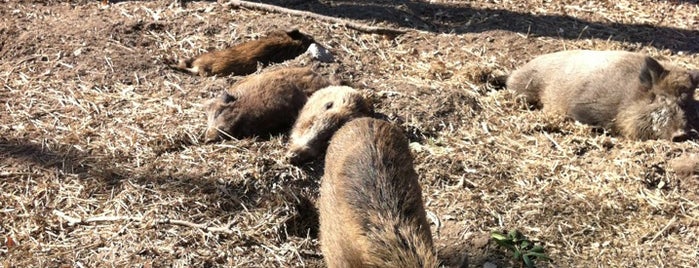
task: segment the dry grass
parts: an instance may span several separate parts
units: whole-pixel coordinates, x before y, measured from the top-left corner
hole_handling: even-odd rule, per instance
[[[163,57],[185,57],[263,35],[271,29],[297,27],[333,50],[338,62],[320,66],[324,72],[336,72],[375,99],[376,110],[405,130],[409,137],[438,248],[445,259],[466,253],[476,268],[486,261],[512,267],[508,254],[487,241],[489,232],[516,229],[543,243],[553,262],[539,265],[558,267],[699,267],[699,184],[695,177],[679,177],[667,168],[671,158],[699,151],[697,142],[632,141],[610,136],[561,118],[551,118],[524,108],[509,91],[492,91],[483,82],[492,73],[505,73],[541,53],[573,48],[639,50],[692,68],[698,68],[697,1],[571,1],[488,1],[446,4],[411,1],[364,1],[322,9],[319,2],[292,1],[291,7],[364,19],[351,5],[378,5],[364,8],[380,24],[419,29],[395,38],[366,34],[307,19],[242,9],[228,9],[215,2],[191,2],[183,9],[173,1],[125,1],[104,8],[96,1],[2,1],[0,12],[0,133],[0,254],[2,267],[80,267],[323,266],[317,242],[317,216],[313,209],[323,163],[297,168],[282,162],[286,144],[285,135],[204,145],[201,140],[205,124],[202,103],[241,77],[207,78],[189,76],[166,69],[160,62]],[[302,65],[301,59],[284,64]]]

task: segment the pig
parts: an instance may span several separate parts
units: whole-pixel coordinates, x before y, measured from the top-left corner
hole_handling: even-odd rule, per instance
[[[217,75],[222,76],[231,74],[238,75],[245,75],[257,72],[258,62],[267,65],[271,63],[278,63],[295,58],[305,52],[314,41],[312,37],[302,33],[297,29],[289,31],[274,31],[270,33],[265,37],[259,39],[238,44],[227,49],[219,50],[202,54],[194,58],[180,60],[176,65],[172,60],[167,61],[170,67],[181,71],[196,75],[205,76]]]
[[[282,68],[247,77],[236,83],[227,91],[222,92],[220,96],[211,100],[205,105],[208,121],[204,139],[206,143],[229,138],[240,138],[269,135],[289,130],[300,110],[306,102],[309,96],[319,89],[330,86],[336,80],[328,79],[314,72],[311,68],[302,67],[300,68]]]
[[[388,122],[370,118],[359,118],[346,123],[331,139],[325,159],[324,174],[321,179],[320,196],[317,202],[319,213],[320,231],[319,235],[321,250],[328,267],[438,267],[440,263],[433,245],[430,227],[427,221],[422,199],[422,191],[415,171],[407,139],[400,129]]]
[[[369,116],[373,115],[373,109],[367,100],[363,97],[359,91],[347,86],[331,86],[319,90],[311,96],[301,111],[290,133],[289,148],[286,158],[291,163],[295,165],[300,165],[312,160],[324,152],[331,137],[343,124],[355,118]]]
[[[537,107],[543,107],[544,112],[567,116],[582,123],[600,127],[631,139],[641,140],[662,139],[680,141],[687,137],[688,128],[687,109],[694,101],[693,94],[699,83],[699,71],[682,69],[668,63],[662,64],[653,58],[640,53],[620,51],[571,50],[542,55],[534,59],[506,77],[506,86],[520,95],[530,104]]]

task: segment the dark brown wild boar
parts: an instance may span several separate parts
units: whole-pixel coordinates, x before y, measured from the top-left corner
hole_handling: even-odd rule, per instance
[[[507,79],[507,87],[522,95],[530,104],[543,107],[545,112],[565,115],[583,123],[602,127],[632,139],[646,140],[655,139],[682,140],[688,131],[687,109],[694,101],[693,96],[695,89],[699,83],[699,72],[695,70],[688,71],[668,64],[664,66],[651,57],[638,53],[619,51],[599,51],[573,50],[543,55],[536,58],[512,73]]]
[[[328,267],[435,267],[439,266],[439,260],[433,248],[431,233],[423,204],[421,189],[406,138],[400,129],[387,122],[370,118],[360,118],[347,123],[332,137],[325,160],[325,171],[321,180],[320,195],[318,202],[320,227],[320,245]]]
[[[222,92],[220,97],[212,99],[206,104],[208,125],[205,135],[205,141],[209,142],[232,137],[239,138],[268,135],[288,130],[296,118],[299,111],[306,102],[309,96],[317,90],[331,85],[330,81],[309,68],[283,68],[247,77],[233,85],[230,90]]]
[[[180,60],[177,64],[168,64],[172,68],[193,74],[199,74],[200,76],[223,75],[235,74],[236,75],[246,75],[256,72],[258,63],[259,62],[265,65],[272,63],[277,63],[292,59],[304,53],[314,41],[311,37],[302,33],[295,29],[287,32],[281,31],[276,31],[272,32],[267,36],[259,39],[238,44],[230,48],[206,53],[200,55],[194,58],[184,60]]]
[[[290,146],[287,158],[292,164],[299,165],[311,160],[324,152],[331,137],[340,127],[348,121],[358,117],[371,116],[373,113],[373,109],[360,92],[350,87],[344,86],[332,86],[319,90],[311,96],[301,111],[292,129],[289,142]]]

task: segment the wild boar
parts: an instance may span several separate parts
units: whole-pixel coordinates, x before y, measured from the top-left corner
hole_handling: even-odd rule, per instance
[[[299,30],[295,29],[287,32],[281,31],[273,31],[268,36],[255,40],[242,43],[226,49],[205,53],[193,58],[180,60],[177,64],[170,63],[173,61],[168,61],[170,67],[188,73],[202,76],[223,75],[235,74],[236,75],[245,75],[253,73],[257,71],[258,62],[267,65],[271,63],[278,63],[295,58],[305,52],[314,41],[313,38],[300,32]]]
[[[208,124],[205,136],[205,141],[210,142],[225,138],[239,138],[269,135],[288,130],[296,118],[299,111],[307,101],[309,95],[320,89],[332,85],[331,81],[316,73],[311,68],[283,68],[247,77],[236,83],[227,91],[222,92],[220,96],[209,101],[206,105]]]
[[[340,127],[348,121],[358,117],[371,116],[373,113],[373,109],[360,92],[350,87],[344,86],[332,86],[319,90],[311,96],[301,111],[291,131],[287,158],[289,162],[295,165],[300,165],[313,159],[324,152],[331,137]]]
[[[421,189],[406,138],[400,129],[387,122],[370,118],[360,118],[349,122],[339,129],[330,142],[325,159],[325,170],[321,180],[320,195],[318,201],[320,232],[320,246],[328,267],[438,267],[439,261],[433,246],[430,227],[426,219],[426,213],[423,205]]]
[[[686,136],[688,123],[686,114],[687,106],[694,101],[693,94],[699,82],[699,70],[684,70],[669,64],[661,64],[651,57],[638,53],[619,51],[602,51],[574,50],[553,53],[539,56],[512,73],[506,80],[506,86],[521,95],[531,104],[539,107],[543,106],[543,111],[567,116],[582,123],[601,127],[629,138],[642,140],[655,139],[681,140]]]

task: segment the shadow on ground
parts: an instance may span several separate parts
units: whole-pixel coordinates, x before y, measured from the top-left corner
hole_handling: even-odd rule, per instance
[[[263,181],[245,178],[241,179],[228,179],[218,180],[208,172],[202,173],[171,173],[146,164],[142,168],[134,169],[118,167],[117,160],[91,156],[79,151],[72,146],[66,145],[53,145],[49,146],[26,140],[0,138],[0,156],[4,169],[10,170],[14,167],[24,170],[33,170],[39,172],[57,172],[61,174],[71,174],[76,175],[78,179],[89,180],[97,183],[87,183],[92,190],[109,192],[120,188],[125,181],[132,181],[146,187],[157,187],[160,191],[164,188],[168,191],[185,195],[199,195],[202,202],[219,200],[221,213],[230,213],[246,209],[272,205],[288,201],[298,208],[300,215],[293,219],[292,233],[303,237],[309,230],[314,237],[317,233],[317,214],[313,213],[314,208],[311,201],[306,197],[310,187],[313,191],[317,191],[317,184],[313,180],[318,179],[310,176],[305,179],[289,182],[271,181]],[[265,190],[275,183],[286,183],[287,187],[282,193],[275,193]],[[277,176],[273,179],[286,180],[281,176]]]
[[[593,22],[562,15],[536,15],[496,9],[474,9],[465,4],[444,4],[405,0],[379,1],[334,1],[330,4],[319,1],[288,0],[266,0],[261,2],[293,9],[308,11],[324,15],[359,20],[386,22],[402,27],[441,33],[476,33],[494,30],[504,30],[534,36],[545,36],[566,39],[582,39],[593,38],[625,42],[638,43],[662,49],[668,49],[674,52],[683,51],[693,53],[699,52],[699,31],[651,25]],[[676,1],[694,3],[699,1]]]

